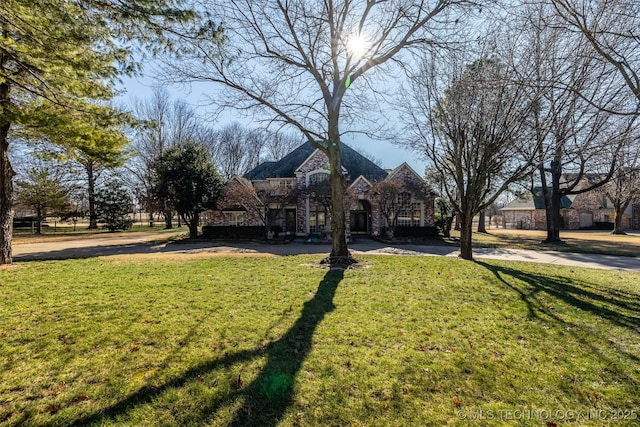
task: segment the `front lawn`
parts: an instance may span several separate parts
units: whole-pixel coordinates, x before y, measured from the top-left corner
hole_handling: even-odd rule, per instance
[[[494,247],[566,252],[581,253],[589,253],[636,257],[640,256],[640,235],[636,234],[620,235],[613,235],[605,231],[567,230],[561,231],[560,236],[564,243],[560,245],[549,245],[541,243],[546,237],[546,232],[537,230],[514,230],[490,229],[488,233],[473,233],[473,245],[477,247]],[[459,232],[454,230],[451,235],[459,238]]]
[[[13,244],[27,244],[57,242],[83,239],[98,238],[114,238],[130,236],[141,233],[148,234],[157,234],[159,239],[166,239],[168,234],[187,233],[189,229],[185,226],[177,227],[175,226],[171,229],[165,229],[163,224],[157,224],[153,227],[134,225],[130,230],[114,232],[109,232],[106,228],[100,227],[99,229],[89,230],[85,227],[78,227],[75,231],[70,227],[47,228],[43,229],[43,233],[39,235],[33,233],[29,230],[14,230],[13,236],[12,240]]]
[[[640,409],[640,275],[629,273],[492,261],[472,262],[440,257],[366,257],[363,269],[335,272],[317,268],[318,256],[283,257],[219,257],[189,260],[107,258],[23,263],[0,269],[0,425],[238,425],[329,426],[554,425],[637,425]]]

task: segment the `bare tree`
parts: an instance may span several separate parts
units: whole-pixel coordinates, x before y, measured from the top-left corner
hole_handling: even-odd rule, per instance
[[[426,200],[426,188],[415,184],[411,182],[406,182],[394,179],[386,179],[374,183],[371,190],[374,198],[379,205],[380,211],[386,222],[386,233],[389,238],[393,238],[398,222],[398,218],[401,212],[408,212],[410,217],[414,217],[415,214],[420,214],[416,211],[413,211],[413,200]]]
[[[155,88],[150,99],[136,101],[133,108],[137,117],[145,122],[146,126],[138,127],[132,139],[132,148],[135,154],[127,163],[126,168],[134,182],[130,183],[138,200],[146,210],[153,220],[153,213],[163,213],[166,228],[172,228],[172,222],[173,214],[166,201],[155,196],[154,189],[158,162],[164,150],[177,145],[181,145],[189,141],[197,140],[204,134],[198,120],[192,108],[182,100],[173,100],[164,88]]]
[[[286,206],[295,202],[297,198],[297,189],[282,186],[275,188],[255,188],[251,182],[241,177],[236,177],[237,181],[228,183],[224,189],[221,204],[225,206],[238,206],[243,208],[253,216],[259,218],[268,233],[272,232],[272,228],[277,217],[283,215],[283,210]]]
[[[455,55],[448,69],[437,69],[430,60],[414,80],[413,100],[409,113],[413,119],[408,131],[413,132],[415,148],[423,150],[436,172],[441,175],[439,180],[460,220],[460,257],[472,260],[472,231],[473,217],[488,207],[513,182],[529,174],[532,169],[531,144],[524,122],[532,107],[525,94],[529,90],[525,85],[513,80],[513,70],[495,57],[483,56],[467,64],[460,63],[460,58]],[[437,71],[443,71],[445,76],[450,76],[450,82],[444,91],[439,91],[441,75]]]
[[[234,122],[213,133],[207,144],[217,168],[224,179],[228,180],[237,175],[241,176],[258,165],[262,159],[261,154],[270,136],[265,132],[249,129],[243,126],[239,122]]]
[[[275,126],[296,127],[312,145],[329,157],[332,196],[331,227],[333,236],[331,256],[344,262],[349,255],[346,239],[346,219],[343,207],[346,182],[341,163],[341,125],[355,123],[356,119],[372,119],[370,111],[364,107],[376,107],[370,101],[376,79],[392,71],[392,65],[405,63],[404,51],[419,46],[434,47],[447,40],[447,32],[461,16],[461,8],[471,3],[465,0],[440,0],[417,2],[410,0],[371,0],[367,1],[337,0],[302,0],[291,2],[280,0],[203,0],[203,9],[215,11],[217,19],[222,21],[223,43],[216,43],[220,28],[209,19],[191,33],[197,35],[183,40],[180,63],[166,60],[166,70],[173,80],[216,83],[224,92],[211,97],[222,107],[231,107],[251,112]]]
[[[292,133],[284,132],[269,132],[269,136],[266,142],[265,147],[264,160],[273,161],[279,160],[289,153],[303,142],[300,137]]]
[[[623,224],[623,219],[625,212],[634,199],[640,195],[640,148],[638,140],[634,138],[630,143],[624,145],[622,149],[617,154],[618,159],[616,168],[610,180],[598,190],[611,202],[614,212],[614,228],[611,234],[625,234]]]
[[[389,238],[393,238],[395,229],[397,225],[398,214],[403,207],[403,201],[399,198],[399,194],[403,191],[403,187],[402,182],[395,180],[382,180],[374,184],[372,190],[374,197],[380,208],[380,212],[385,219],[386,225],[386,233]]]
[[[426,168],[425,177],[427,182],[435,191],[434,205],[436,212],[436,224],[442,231],[444,237],[449,238],[454,219],[456,215],[455,209],[449,200],[453,199],[457,199],[457,193],[455,183],[451,177],[441,174],[435,167],[431,166]],[[453,191],[453,193],[447,193],[447,191]]]
[[[583,0],[550,0],[558,15],[570,28],[579,32],[600,58],[614,67],[635,97],[640,101],[640,13],[638,13],[638,4],[636,0],[611,0],[605,1]]]
[[[563,223],[561,212],[561,201],[564,196],[575,195],[591,191],[605,184],[616,169],[616,150],[620,147],[621,135],[629,131],[633,120],[614,113],[628,106],[628,99],[620,89],[619,79],[597,59],[587,44],[573,32],[567,30],[547,4],[540,3],[524,8],[524,14],[514,21],[522,24],[516,28],[520,40],[519,67],[513,67],[520,72],[520,79],[530,84],[536,97],[531,99],[534,107],[528,121],[536,140],[537,167],[545,203],[547,231],[546,243],[562,243],[560,233]],[[616,148],[611,156],[602,156],[612,145]],[[586,180],[588,174],[593,179]]]
[[[266,129],[248,127],[236,121],[217,130],[212,128],[203,128],[198,138],[209,150],[218,170],[223,177],[228,180],[237,175],[241,176],[265,161],[277,161],[301,144],[300,138],[296,138],[293,134],[281,132],[272,132]]]

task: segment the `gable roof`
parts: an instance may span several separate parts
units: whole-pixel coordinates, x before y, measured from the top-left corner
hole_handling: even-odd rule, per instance
[[[232,181],[236,181],[241,185],[247,188],[248,189],[253,190],[253,186],[251,182],[247,179],[244,177],[238,175],[234,175],[229,181],[229,185]]]
[[[422,177],[409,165],[405,162],[403,162],[403,163],[388,173],[388,179],[391,179],[403,169],[407,170],[411,173],[420,181],[424,181]]]
[[[295,171],[301,165],[317,150],[311,143],[307,141],[279,160],[274,162],[264,162],[245,174],[244,177],[250,180],[264,180],[270,178],[291,178],[295,177]],[[343,167],[348,171],[350,184],[361,175],[371,181],[377,181],[383,179],[387,176],[387,172],[365,157],[347,145],[343,143],[341,159]]]
[[[299,165],[303,163],[316,149],[312,146],[310,142],[306,142],[289,153],[281,159],[277,161],[266,162],[262,163],[255,168],[245,174],[244,177],[251,180],[263,180],[269,178],[291,178],[295,177],[295,171]]]
[[[366,186],[371,187],[372,185],[364,176],[360,175],[351,183],[351,187],[353,187],[360,181],[362,181]]]
[[[542,187],[534,187],[532,193],[527,195],[525,198],[518,198],[504,206],[501,210],[524,210],[545,209],[544,197]],[[570,198],[566,196],[562,196],[560,209],[567,209],[571,208],[572,202]]]

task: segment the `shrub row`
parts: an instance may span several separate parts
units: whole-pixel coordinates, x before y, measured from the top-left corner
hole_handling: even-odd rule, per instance
[[[204,226],[202,229],[202,238],[228,239],[262,239],[267,237],[267,229],[263,226]],[[270,228],[274,233],[274,237],[277,237],[282,230],[281,226],[274,226]]]
[[[595,222],[593,226],[587,227],[581,227],[582,230],[605,230],[609,231],[614,229],[614,223],[612,222]]]

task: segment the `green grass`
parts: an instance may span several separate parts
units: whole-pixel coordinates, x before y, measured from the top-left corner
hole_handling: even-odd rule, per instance
[[[367,268],[336,273],[317,268],[318,256],[219,258],[173,261],[112,258],[23,263],[0,271],[0,425],[271,425],[296,426],[521,425],[540,426],[549,421],[564,425],[637,425],[638,420],[550,420],[544,416],[608,415],[613,409],[637,415],[640,403],[640,276],[636,274],[521,263],[465,261],[438,257],[366,257]],[[462,420],[459,416],[473,417],[483,410],[486,420]],[[541,411],[538,418],[513,411]]]

